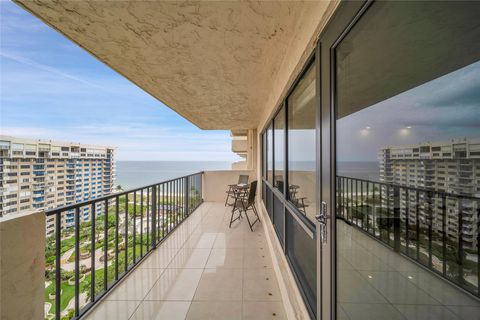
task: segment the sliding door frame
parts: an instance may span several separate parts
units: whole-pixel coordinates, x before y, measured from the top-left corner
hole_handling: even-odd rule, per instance
[[[268,171],[263,174],[262,179],[266,192],[279,199],[283,207],[284,213],[284,253],[297,283],[311,317],[314,318],[312,307],[308,305],[306,293],[300,284],[304,282],[297,275],[295,265],[288,254],[288,244],[287,215],[291,216],[302,228],[304,232],[316,242],[317,256],[316,260],[317,282],[316,319],[336,319],[336,232],[335,213],[336,151],[335,120],[336,116],[335,57],[335,48],[368,8],[373,1],[341,1],[332,17],[321,34],[315,48],[279,104],[271,113],[269,119],[264,125],[261,134],[265,135],[269,127],[272,126],[272,151],[274,155],[274,129],[273,122],[280,109],[283,107],[285,116],[284,133],[284,191],[282,195],[267,179]],[[315,201],[318,215],[324,202],[327,208],[326,242],[322,243],[322,238],[320,234],[320,224],[317,220],[312,224],[289,200],[288,193],[289,173],[288,158],[288,135],[289,131],[288,122],[288,99],[291,94],[308,69],[313,64],[315,68],[315,78],[316,84],[315,91],[315,149],[316,159],[315,163],[316,177],[315,182],[316,192]],[[263,147],[265,163],[268,163],[268,153],[267,148]],[[274,175],[275,159],[272,161],[272,174]],[[264,135],[263,142],[268,142]],[[274,217],[270,223],[275,224]],[[269,196],[264,194],[265,199]]]
[[[319,279],[318,284],[319,300],[317,304],[319,320],[336,319],[336,307],[337,303],[336,296],[337,291],[336,262],[336,222],[335,218],[336,200],[336,82],[335,74],[336,70],[335,51],[336,47],[369,7],[372,1],[345,1],[340,3],[334,15],[322,33],[317,46],[317,52],[319,67],[319,73],[316,79],[319,83],[320,103],[320,114],[318,127],[319,133],[319,163],[317,167],[319,190],[319,211],[323,203],[326,208],[327,215],[326,224],[326,241],[321,243],[320,235],[317,240],[318,254],[318,264],[320,268],[318,275]]]
[[[289,255],[288,247],[289,231],[287,227],[287,219],[292,219],[297,223],[307,238],[316,239],[317,228],[315,223],[307,218],[290,200],[288,189],[289,182],[288,143],[289,134],[288,117],[288,109],[289,111],[288,99],[311,66],[315,68],[315,80],[318,84],[318,62],[317,50],[313,50],[283,98],[277,106],[271,113],[268,120],[264,125],[260,134],[263,135],[262,141],[265,145],[269,142],[266,136],[268,129],[272,127],[272,147],[271,151],[273,155],[272,170],[272,175],[275,176],[275,135],[274,122],[276,117],[283,107],[284,115],[284,155],[283,159],[284,181],[283,193],[275,187],[275,177],[273,177],[272,182],[268,181],[268,147],[262,145],[262,158],[267,164],[267,169],[262,176],[262,189],[266,194],[262,194],[262,198],[266,200],[271,210],[271,222],[276,234],[277,238],[281,240],[278,233],[282,231],[276,228],[274,214],[275,208],[274,202],[275,197],[280,203],[283,211],[283,240],[281,243],[288,264],[291,270],[303,299],[307,310],[311,318],[314,319],[314,313],[319,311],[318,302],[315,307],[308,304],[308,293],[304,287],[308,287],[308,283],[298,274],[302,272],[293,260]],[[315,102],[315,119],[319,118],[319,96],[318,85],[316,83]],[[318,136],[318,122],[316,122],[315,135]],[[316,153],[318,151],[318,138],[315,142]],[[315,163],[316,170],[318,167],[319,161],[317,156]],[[318,202],[318,196],[319,192],[317,188],[316,193],[316,198],[314,201]],[[317,303],[320,294],[317,290]],[[317,272],[317,282],[320,275]],[[318,260],[318,246],[316,251]],[[319,314],[317,313],[317,319],[319,319]],[[315,175],[318,176],[318,169]],[[271,202],[269,196],[269,195],[271,195]]]

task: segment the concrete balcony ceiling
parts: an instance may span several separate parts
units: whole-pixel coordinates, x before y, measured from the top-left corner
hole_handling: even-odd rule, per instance
[[[321,18],[333,12],[333,3],[329,1],[271,1],[265,2],[231,1],[89,1],[15,0],[19,4],[153,96],[202,129],[252,129],[258,126],[266,107],[275,105],[313,47],[316,37],[326,19]]]

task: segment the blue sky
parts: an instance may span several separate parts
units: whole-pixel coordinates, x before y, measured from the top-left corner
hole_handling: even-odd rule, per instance
[[[231,142],[228,131],[202,131],[161,103],[99,61],[79,47],[10,1],[0,0],[0,133],[5,135],[117,146],[117,160],[203,160],[236,161],[240,158],[231,152]]]

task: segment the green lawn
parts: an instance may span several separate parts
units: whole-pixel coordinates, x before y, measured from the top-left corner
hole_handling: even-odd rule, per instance
[[[61,309],[64,310],[67,306],[71,298],[73,298],[75,293],[75,287],[67,284],[67,282],[62,282],[61,286],[62,292],[60,302],[61,300]],[[54,314],[56,309],[55,306],[55,299],[49,299],[48,295],[56,290],[55,289],[55,282],[52,282],[45,290],[45,302],[49,302],[52,306],[49,313]]]

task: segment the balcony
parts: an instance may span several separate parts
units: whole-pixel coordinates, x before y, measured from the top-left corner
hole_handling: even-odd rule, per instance
[[[260,222],[251,232],[245,218],[229,226],[231,207],[224,205],[225,186],[238,178],[239,171],[227,171],[218,173],[196,174],[133,190],[107,196],[48,211],[47,216],[51,226],[55,225],[54,233],[46,238],[45,265],[43,271],[39,269],[37,282],[42,288],[35,301],[41,297],[46,319],[80,318],[89,319],[150,319],[155,317],[190,319],[287,319],[287,305],[283,299],[265,230]],[[27,285],[30,290],[35,288],[30,280]],[[39,249],[38,244],[29,246]]]

